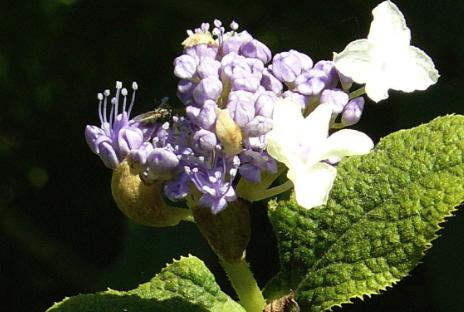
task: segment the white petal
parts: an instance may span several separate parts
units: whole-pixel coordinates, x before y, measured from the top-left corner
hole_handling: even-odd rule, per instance
[[[373,141],[365,134],[359,131],[354,130],[350,129],[344,129],[334,133],[327,139],[326,144],[326,153],[323,157],[323,159],[327,159],[333,157],[341,158],[346,156],[357,155],[362,155],[368,153],[374,146]]]
[[[328,164],[323,163],[319,163],[306,169],[302,168],[298,170],[289,170],[287,177],[293,182],[297,203],[304,208],[308,209],[325,204],[327,202],[329,193],[331,189],[336,176],[336,169]]]
[[[439,77],[439,73],[435,68],[433,61],[427,54],[418,48],[410,46],[405,52],[400,59],[396,59],[394,63],[390,64],[389,77],[391,89],[407,92],[412,92],[416,90],[425,90],[431,85],[436,83]]]
[[[396,5],[389,1],[384,1],[377,6],[372,12],[374,18],[371,24],[368,39],[371,43],[379,47],[382,47],[389,50],[394,50],[398,47],[405,47],[409,46],[411,37],[410,31],[407,26],[403,15]]]
[[[372,100],[375,102],[378,102],[382,100],[387,99],[389,95],[388,93],[389,85],[388,81],[385,76],[380,73],[372,76],[370,80],[366,83],[365,88],[366,95]]]
[[[274,104],[273,117],[273,129],[279,129],[279,131],[283,130],[288,129],[287,131],[289,131],[295,127],[299,125],[299,123],[303,121],[304,118],[301,111],[301,106],[297,103],[288,98],[284,99],[280,99]]]
[[[372,48],[367,39],[359,39],[361,40],[356,40],[348,44],[340,54],[334,53],[334,61],[336,69],[345,76],[350,78],[360,84],[366,83],[373,73],[372,58]]]
[[[332,107],[328,104],[321,104],[316,107],[314,111],[309,114],[304,120],[298,134],[303,142],[304,141],[311,142],[311,146],[320,144],[328,137],[329,127],[330,122],[332,115]]]
[[[299,157],[298,149],[299,145],[298,140],[298,134],[304,119],[302,114],[300,105],[290,100],[286,99],[277,101],[274,108],[273,117],[273,129],[266,135],[267,143],[267,151],[272,157],[283,163],[288,167],[292,166],[292,164],[296,166],[300,164],[301,161]]]

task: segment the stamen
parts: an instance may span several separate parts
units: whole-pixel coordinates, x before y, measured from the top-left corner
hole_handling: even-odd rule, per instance
[[[128,92],[126,88],[124,88],[121,90],[121,94],[123,97],[123,104],[122,111],[123,113],[126,112],[126,108],[127,96]]]
[[[132,91],[133,89],[131,101],[128,112],[128,116],[129,118],[135,101],[135,98],[136,90],[138,90],[138,84],[134,81],[132,84]]]
[[[102,106],[103,97],[104,98],[102,93],[98,93],[97,95],[97,99],[99,100],[98,108],[98,112],[100,123],[103,124]]]
[[[110,117],[109,123],[111,126],[112,129],[113,121],[116,119],[113,117],[117,115],[114,114],[113,113],[115,109],[114,109],[116,105],[115,102],[116,104],[116,99],[114,96],[111,100],[111,104]]]
[[[232,21],[230,25],[230,27],[234,32],[238,30],[239,26],[239,24],[237,23],[238,22]]]
[[[215,27],[219,28],[220,27],[222,26],[222,22],[218,19],[215,19],[214,22]]]
[[[103,111],[102,113],[104,118],[103,120],[107,123],[108,122],[107,113],[107,101],[108,97],[110,94],[110,90],[106,89],[108,90],[105,90],[103,94],[104,94]]]
[[[210,24],[208,23],[202,23],[201,26],[201,30],[206,33],[207,32],[209,31]]]
[[[118,81],[116,81],[116,90],[115,103],[111,102],[113,103],[115,108],[114,111],[114,117],[116,120],[116,116],[118,115],[118,113],[119,97],[122,86],[122,82]]]

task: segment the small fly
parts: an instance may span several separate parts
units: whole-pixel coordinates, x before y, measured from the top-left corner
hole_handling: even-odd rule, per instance
[[[134,121],[144,125],[152,125],[155,123],[162,123],[170,121],[173,116],[173,113],[177,110],[173,108],[168,104],[169,97],[164,97],[160,102],[157,108],[153,110],[139,115],[133,118]]]

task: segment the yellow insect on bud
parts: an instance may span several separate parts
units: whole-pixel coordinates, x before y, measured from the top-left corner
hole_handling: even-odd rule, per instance
[[[217,44],[213,37],[212,37],[211,33],[207,32],[202,32],[200,33],[194,33],[192,34],[182,42],[182,45],[186,48],[192,47],[196,45],[202,44],[215,45]]]
[[[235,155],[241,152],[242,148],[242,133],[240,127],[235,123],[231,117],[228,109],[217,109],[216,112],[217,116],[216,125],[216,133],[218,138],[224,147],[224,151],[226,155]]]
[[[172,207],[167,206],[163,199],[162,190],[160,183],[156,183],[151,185],[146,185],[140,178],[136,168],[132,168],[127,160],[124,160],[113,172],[111,185],[113,197],[119,209],[129,218],[143,225],[158,227],[172,226],[176,225],[181,221],[191,216],[191,210]]]

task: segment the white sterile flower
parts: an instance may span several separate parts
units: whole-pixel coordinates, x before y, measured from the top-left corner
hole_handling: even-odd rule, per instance
[[[411,36],[410,31],[406,24],[404,17],[395,4],[390,1],[383,1],[372,11],[373,19],[367,39],[356,40],[348,44],[340,54],[334,53],[334,60],[337,70],[344,75],[351,78],[356,82],[365,85],[366,94],[375,102],[388,98],[388,89],[392,89],[410,93],[415,90],[424,90],[438,81],[439,75],[430,57],[421,50],[410,45]]]
[[[336,176],[336,168],[323,161],[332,158],[341,158],[345,156],[367,154],[373,147],[373,141],[365,134],[356,130],[344,129],[336,132],[329,136],[329,125],[333,109],[327,104],[321,104],[310,114],[304,118],[299,104],[289,99],[284,99],[276,102],[273,115],[273,129],[267,135],[267,150],[270,155],[288,167],[288,178],[293,182],[297,203],[307,209],[327,203],[328,196]]]

